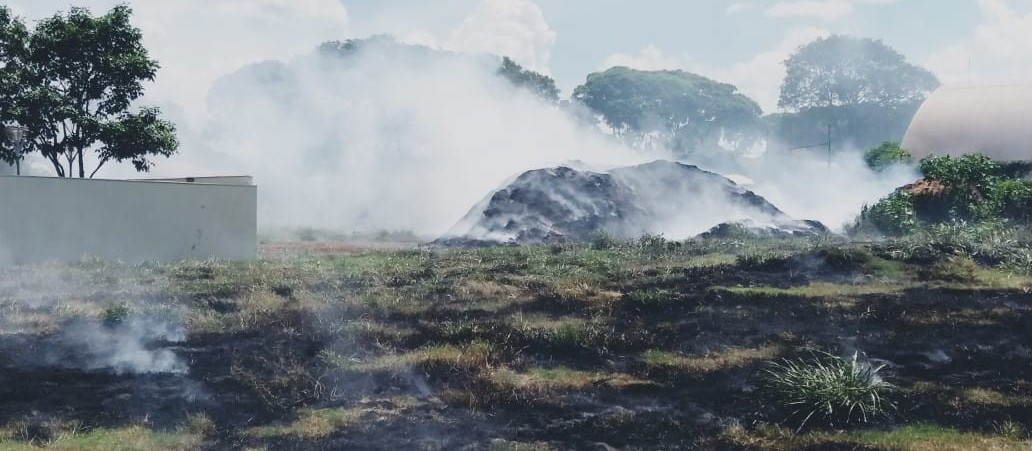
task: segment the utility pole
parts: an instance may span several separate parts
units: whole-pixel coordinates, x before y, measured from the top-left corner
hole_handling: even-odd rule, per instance
[[[27,131],[26,127],[14,125],[15,126],[6,126],[4,129],[7,139],[11,142],[15,152],[16,175],[20,176],[20,161],[22,158],[22,152],[24,148],[24,142]]]
[[[829,122],[827,125],[827,138],[828,166],[829,172],[831,168],[832,156],[832,126]]]

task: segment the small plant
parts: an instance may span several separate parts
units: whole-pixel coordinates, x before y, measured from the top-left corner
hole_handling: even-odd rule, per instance
[[[662,234],[646,234],[640,237],[637,244],[640,251],[644,253],[651,253],[653,254],[665,251],[671,243],[668,242]]]
[[[813,419],[818,419],[830,425],[852,423],[865,423],[872,418],[886,414],[894,405],[884,399],[884,394],[893,387],[878,375],[884,366],[873,367],[866,363],[858,361],[858,354],[854,353],[852,357],[847,359],[827,354],[815,354],[809,359],[787,360],[768,363],[763,372],[763,385],[783,408],[789,411],[788,418],[802,418],[797,432]]]
[[[605,230],[600,230],[593,234],[590,241],[591,248],[595,250],[608,250],[616,248],[621,244],[619,240]]]
[[[994,432],[998,435],[1014,440],[1021,440],[1025,438],[1027,434],[1025,427],[1020,423],[1010,420],[999,422],[994,422],[993,426]]]
[[[653,307],[663,305],[668,300],[668,296],[658,290],[641,289],[628,292],[624,295],[624,299],[636,305],[644,307]]]
[[[112,304],[106,307],[101,314],[101,318],[104,323],[109,326],[112,327],[125,323],[129,318],[132,312],[129,306],[124,303],[119,303],[117,304]]]

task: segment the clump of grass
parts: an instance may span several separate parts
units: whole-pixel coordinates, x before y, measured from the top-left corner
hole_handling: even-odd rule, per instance
[[[108,305],[101,313],[101,319],[107,326],[114,327],[124,323],[130,318],[132,312],[128,304],[122,303]]]
[[[649,307],[658,307],[664,304],[668,300],[668,296],[661,291],[649,289],[640,289],[638,290],[634,290],[624,294],[623,298],[634,305],[648,308]]]
[[[852,423],[865,423],[875,417],[887,414],[894,406],[883,397],[893,387],[878,375],[884,366],[874,367],[858,360],[858,354],[854,353],[850,359],[842,358],[828,354],[815,354],[809,359],[785,360],[769,363],[763,371],[763,385],[784,410],[789,411],[788,418],[802,418],[798,430],[802,430],[810,420],[816,419],[830,425]]]
[[[940,260],[930,265],[922,267],[918,269],[918,275],[919,279],[927,281],[936,281],[962,283],[974,283],[978,281],[977,274],[980,268],[972,259],[965,256],[956,256],[944,260]]]
[[[1020,423],[1010,420],[1006,420],[1008,421],[996,422],[993,425],[994,432],[998,435],[1014,440],[1021,440],[1027,437],[1027,432],[1024,426]]]

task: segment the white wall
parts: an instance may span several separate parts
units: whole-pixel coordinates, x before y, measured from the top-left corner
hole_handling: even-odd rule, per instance
[[[143,181],[103,180],[0,176],[0,264],[19,264],[55,260],[75,260],[86,257],[135,262],[217,258],[231,260],[254,259],[257,253],[257,186]]]

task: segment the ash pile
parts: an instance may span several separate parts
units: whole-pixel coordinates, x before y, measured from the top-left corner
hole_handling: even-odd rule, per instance
[[[828,231],[820,222],[793,219],[762,197],[738,185],[726,177],[689,165],[666,161],[656,161],[651,163],[596,172],[564,166],[527,171],[491,194],[477,205],[436,243],[450,245],[505,243],[528,244],[588,241],[602,232],[621,239],[634,239],[646,234],[662,234],[671,238],[686,238],[698,235],[719,236],[729,230],[767,236],[817,235]]]

